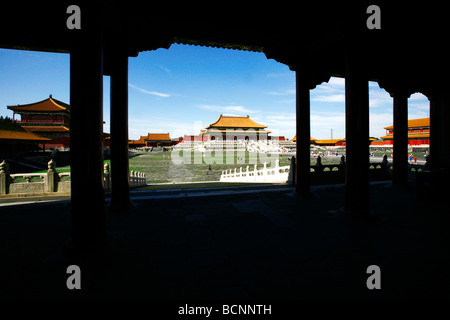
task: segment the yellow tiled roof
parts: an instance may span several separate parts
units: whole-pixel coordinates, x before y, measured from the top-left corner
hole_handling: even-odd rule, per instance
[[[430,118],[419,118],[421,119],[416,119],[408,120],[408,128],[427,127],[431,126],[430,125]],[[394,129],[393,125],[390,126],[386,127],[383,129],[390,130]]]
[[[69,130],[70,129],[64,126],[22,126],[23,129],[30,132],[68,132]]]
[[[22,131],[4,130],[0,130],[0,139],[5,140],[21,140],[42,141],[47,141],[52,139],[45,138],[31,132]]]
[[[311,137],[310,136],[310,141],[316,141],[316,139],[315,139]],[[296,139],[296,136],[294,136],[294,138],[290,141],[294,141],[295,143]]]
[[[235,129],[234,130],[226,129],[211,129],[205,132],[201,132],[202,135],[213,133],[227,133],[236,134],[240,133],[245,134],[251,134],[252,132],[256,134],[257,133],[261,134],[268,133],[266,134],[271,133],[271,131],[265,130],[261,130],[255,131],[251,130],[251,131]]]
[[[215,128],[257,128],[259,129],[266,128],[268,127],[257,123],[250,119],[248,115],[246,116],[248,117],[238,117],[226,116],[220,115],[219,119],[215,122],[207,127],[206,128],[206,129]]]
[[[141,136],[140,139],[136,140],[129,141],[129,144],[145,144],[145,141],[171,141],[171,139],[169,133],[148,133],[148,135],[146,136]]]
[[[171,141],[171,139],[169,135],[169,133],[149,133],[145,140],[150,141]]]
[[[139,138],[141,139],[136,140],[132,140],[127,143],[131,144],[145,144],[145,140],[144,142],[143,137]]]
[[[50,97],[47,99],[35,103],[13,106],[7,106],[7,108],[13,111],[20,113],[20,111],[26,111],[47,112],[51,112],[64,111],[69,112],[70,106],[58,100],[52,98],[51,94]]]
[[[418,134],[411,133],[413,134],[408,134],[408,139],[417,138],[430,138],[430,133],[416,133]],[[387,140],[392,140],[394,135],[390,134],[389,135],[380,137],[380,139]]]
[[[318,144],[335,144],[341,141],[343,141],[343,139],[326,139],[322,140],[315,140],[315,143]]]

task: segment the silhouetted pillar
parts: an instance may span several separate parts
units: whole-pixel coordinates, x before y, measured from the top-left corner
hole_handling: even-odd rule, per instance
[[[436,93],[433,93],[433,95],[429,96],[430,106],[430,136],[429,159],[429,167],[430,171],[438,171],[440,167],[439,151],[439,147],[440,139],[439,135],[442,131],[439,125],[440,123],[438,105],[438,97]]]
[[[430,124],[431,136],[430,147],[438,159],[437,160],[432,166],[437,170],[441,168],[446,168],[446,170],[450,170],[450,130],[446,130],[449,122],[450,124],[450,93],[444,88],[440,88],[438,93],[434,94],[435,98],[432,97],[433,102],[430,102]]]
[[[128,140],[128,57],[124,50],[117,49],[112,55],[110,68],[111,74],[111,97],[110,99],[111,107],[111,202],[113,208],[125,208],[129,206],[130,202],[129,173]]]
[[[394,129],[393,134],[393,174],[392,179],[394,184],[401,185],[407,185],[408,179],[408,107],[408,99],[409,95],[404,93],[393,93],[393,125]]]
[[[345,103],[346,125],[346,160],[345,183],[345,211],[353,213],[369,213],[369,107],[368,84],[367,78],[363,72],[364,64],[359,60],[362,56],[352,53],[347,58],[345,84]]]
[[[448,130],[445,130],[450,116],[449,108],[450,102],[450,96],[445,88],[438,86],[427,92],[427,96],[430,101],[430,133],[429,166],[429,172],[424,171],[422,174],[421,191],[428,190],[429,199],[435,201],[444,203],[446,198],[450,192],[450,187],[448,182],[450,179],[450,163],[449,158],[450,134]]]
[[[78,33],[70,52],[70,98],[71,116],[70,121],[71,189],[72,239],[74,246],[80,248],[91,248],[105,239],[105,233],[106,223],[103,181],[103,93],[102,48],[96,32],[85,27],[82,33]]]
[[[310,90],[307,82],[297,70],[296,75],[296,172],[296,192],[306,194],[310,194]]]

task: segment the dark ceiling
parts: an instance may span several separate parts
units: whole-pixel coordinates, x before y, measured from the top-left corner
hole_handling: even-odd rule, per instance
[[[134,56],[143,51],[169,47],[174,42],[264,52],[267,57],[288,65],[291,69],[300,71],[308,69],[316,84],[327,80],[332,75],[342,77],[345,73],[346,57],[350,51],[367,72],[368,79],[382,82],[387,87],[401,82],[412,90],[426,92],[429,88],[443,83],[449,68],[448,23],[445,2],[435,6],[431,1],[399,5],[390,3],[358,1],[358,5],[348,2],[340,2],[286,3],[272,2],[263,5],[258,3],[213,3],[195,6],[190,3],[179,5],[175,3],[159,4],[148,2],[141,4],[134,1],[116,3],[80,3],[82,31],[86,32],[95,25],[101,29],[103,45],[106,51],[119,42],[122,47],[126,46],[129,55]],[[0,47],[7,48],[61,52],[70,52],[74,35],[81,30],[68,30],[66,26],[68,3],[63,1],[51,5],[39,4],[14,4],[3,10],[0,22]],[[365,13],[369,4],[377,4],[381,10],[381,30],[369,30],[365,24],[370,14]]]

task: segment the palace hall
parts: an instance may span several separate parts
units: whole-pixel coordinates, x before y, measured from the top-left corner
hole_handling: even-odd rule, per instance
[[[246,117],[232,116],[224,116],[221,114],[218,120],[206,127],[202,132],[203,140],[215,140],[219,139],[224,140],[258,140],[260,139],[267,140],[271,131],[266,130],[267,126],[256,123],[247,115]]]
[[[430,145],[430,118],[421,118],[417,119],[408,120],[408,146],[419,145]],[[394,130],[394,126],[392,124],[391,126],[385,127],[386,131],[386,136],[379,137],[385,141],[381,142],[386,145],[393,145]]]
[[[137,140],[132,140],[129,142],[129,146],[133,148],[150,147],[170,146],[172,145],[172,141],[170,137],[169,133],[148,133],[147,136],[142,136]]]
[[[13,119],[16,120],[15,118],[16,114],[20,115],[20,119],[16,122],[25,130],[39,135],[48,139],[45,144],[45,147],[60,148],[65,148],[70,146],[70,135],[69,131],[70,125],[70,105],[56,99],[49,95],[49,98],[38,102],[27,104],[12,106],[7,106],[7,108],[13,111]]]

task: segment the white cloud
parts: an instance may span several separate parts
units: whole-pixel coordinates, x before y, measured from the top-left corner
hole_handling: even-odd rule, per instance
[[[271,131],[270,136],[284,136],[289,139],[292,139],[296,134],[296,127],[295,120],[293,121],[287,121],[281,122],[281,121],[269,123],[269,122],[263,123],[265,122],[259,122],[257,123],[262,123],[266,125],[268,125],[268,130]]]
[[[327,85],[333,87],[345,87],[345,78],[335,77],[331,77],[328,83],[322,85]]]
[[[321,84],[316,87],[313,91],[328,91],[326,92],[335,91],[344,92],[345,90],[345,79],[343,78],[331,77],[329,81]]]
[[[268,113],[270,114],[265,114],[264,117],[261,117],[253,119],[257,122],[268,126],[268,129],[271,130],[275,128],[279,128],[282,131],[288,128],[294,129],[295,131],[296,125],[296,117],[295,113]]]
[[[168,73],[168,74],[172,74],[171,70],[166,67],[163,65],[158,65],[160,69]]]
[[[128,86],[139,91],[143,93],[157,96],[167,98],[165,97],[170,97],[171,95],[166,93],[162,93],[155,91],[149,91],[145,89],[140,88],[134,85],[129,83]]]
[[[345,112],[323,112],[313,111],[311,114],[311,136],[316,139],[331,139],[331,129],[333,129],[333,139],[341,138],[345,137]]]
[[[426,104],[412,104],[408,105],[411,106],[419,110],[420,110],[424,111],[428,113],[430,109],[430,107],[429,103],[424,103]]]
[[[313,96],[311,99],[311,101],[324,102],[345,102],[345,94],[333,94],[329,95],[323,95]]]
[[[311,127],[323,127],[330,128],[335,127],[341,125],[345,125],[345,113],[343,112],[313,112],[310,117],[311,119]]]
[[[285,113],[279,114],[281,113],[276,113],[274,114],[269,114],[267,117],[268,120],[279,120],[283,121],[288,120],[296,120],[296,114],[294,113]]]
[[[272,95],[283,96],[287,95],[291,95],[296,94],[296,89],[286,89],[288,90],[277,91],[273,91],[267,92],[267,94]]]
[[[341,78],[331,77],[328,83],[324,83],[316,87],[315,89],[311,90],[311,101],[324,102],[334,102],[332,103],[339,102],[337,103],[345,102],[345,79]]]
[[[408,118],[410,119],[425,118],[429,117],[430,111],[430,103],[427,97],[424,95],[420,93],[414,93],[409,97],[408,102]]]
[[[421,100],[425,101],[429,101],[427,97],[426,96],[422,94],[417,92],[417,93],[412,94],[409,98],[408,100],[410,101]]]
[[[411,111],[408,113],[408,117],[409,119],[413,119],[428,118],[430,115],[428,110],[422,110],[424,111],[418,110],[414,110],[416,111]]]
[[[375,107],[373,108],[382,107],[387,107],[392,108],[393,102],[393,100],[389,93],[381,89],[369,89],[370,107]]]
[[[207,105],[199,105],[198,108],[205,110],[217,112],[219,112],[225,115],[238,115],[247,114],[258,113],[259,111],[260,110],[255,110],[247,109],[246,107],[242,106],[235,106],[233,105],[227,106]]]
[[[375,113],[371,112],[369,116],[369,135],[372,137],[376,137],[378,138],[382,136],[386,135],[386,130],[383,128],[392,125],[393,121],[393,114],[389,112],[383,113]]]

